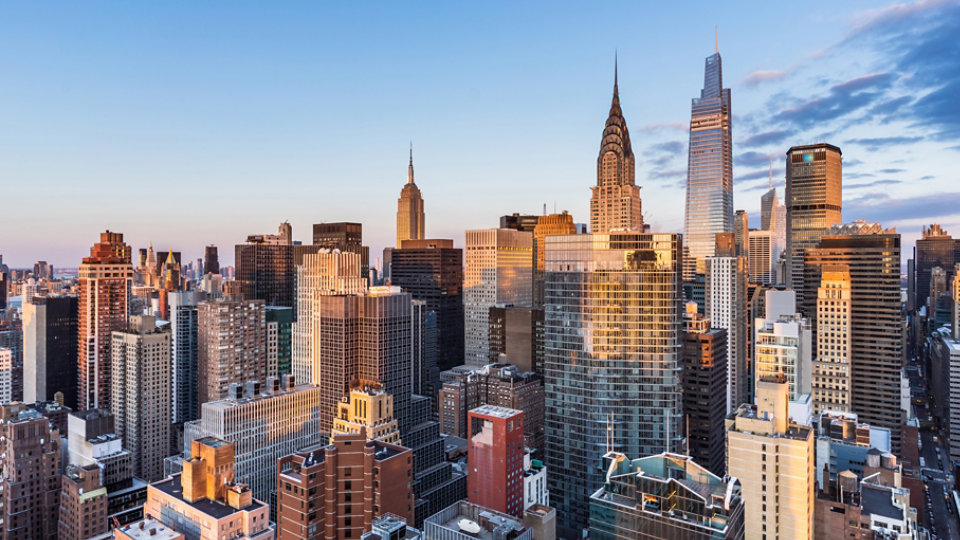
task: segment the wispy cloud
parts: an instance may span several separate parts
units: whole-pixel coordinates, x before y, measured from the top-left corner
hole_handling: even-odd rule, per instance
[[[752,88],[765,83],[784,80],[789,75],[788,71],[782,70],[760,70],[752,73],[745,77],[743,81],[744,86]]]
[[[689,127],[688,124],[681,122],[665,122],[661,123],[647,124],[639,127],[636,131],[641,132],[677,131],[687,131]]]
[[[879,222],[888,227],[902,221],[923,218],[934,218],[955,215],[960,207],[960,193],[941,193],[911,197],[893,197],[884,193],[871,193],[860,197],[844,201],[843,213],[847,222],[856,219],[862,219]]]
[[[778,129],[764,132],[753,135],[739,142],[738,146],[747,148],[763,146],[771,144],[780,143],[790,136],[790,132]]]
[[[918,136],[891,136],[889,137],[859,138],[846,140],[846,143],[862,146],[871,151],[876,151],[882,148],[894,146],[912,144],[924,139]]]

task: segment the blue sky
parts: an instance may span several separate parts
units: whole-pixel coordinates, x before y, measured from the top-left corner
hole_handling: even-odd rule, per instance
[[[844,154],[844,219],[871,219],[899,229],[910,246],[922,224],[937,221],[960,236],[960,104],[960,5],[935,0],[900,4],[852,1],[796,3],[603,3],[457,3],[183,2],[7,3],[0,6],[0,252],[11,266],[25,266],[41,258],[63,267],[75,266],[104,228],[123,232],[133,247],[175,248],[196,259],[206,243],[217,243],[226,262],[248,234],[274,232],[280,220],[291,221],[295,239],[308,241],[312,222],[360,220],[373,254],[394,241],[396,199],[405,179],[408,142],[413,139],[417,180],[425,198],[428,236],[462,239],[464,229],[495,226],[502,213],[567,209],[585,223],[601,133],[610,102],[614,49],[619,51],[621,101],[631,133],[646,220],[658,231],[681,231],[689,108],[702,83],[703,59],[712,52],[715,24],[734,110],[735,206],[756,214],[773,154],[775,183],[783,185],[783,154],[790,145],[824,141],[841,146]]]

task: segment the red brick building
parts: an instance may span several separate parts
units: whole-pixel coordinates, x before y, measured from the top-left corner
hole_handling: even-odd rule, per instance
[[[364,531],[369,531],[375,518],[386,513],[396,514],[412,524],[414,516],[412,451],[399,445],[368,439],[364,431],[360,434],[337,434],[332,445],[305,450],[279,459],[277,466],[277,518],[278,540],[308,539],[359,539]]]
[[[519,517],[523,516],[524,476],[524,412],[485,404],[469,412],[468,419],[470,437],[468,455],[468,500],[475,504]]]

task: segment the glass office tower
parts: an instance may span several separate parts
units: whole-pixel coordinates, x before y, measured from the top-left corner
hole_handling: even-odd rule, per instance
[[[693,274],[705,272],[705,258],[715,254],[715,234],[733,232],[733,201],[731,99],[730,90],[722,88],[721,56],[716,52],[705,60],[704,86],[699,97],[692,100],[689,140],[688,174],[684,228],[684,245],[687,251],[684,267],[684,280],[693,279]]]
[[[647,455],[681,450],[682,442],[681,364],[680,360],[682,340],[681,240],[679,234],[647,234],[627,232],[610,234],[547,236],[546,242],[545,295],[545,328],[546,456],[551,493],[561,529],[574,534],[589,522],[589,496],[603,484],[602,456],[611,449],[631,455]]]

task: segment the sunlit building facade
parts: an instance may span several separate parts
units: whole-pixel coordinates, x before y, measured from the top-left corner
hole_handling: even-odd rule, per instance
[[[733,177],[731,109],[731,90],[722,87],[722,63],[720,53],[716,52],[705,59],[704,85],[699,98],[692,99],[689,135],[689,151],[684,228],[684,245],[690,260],[685,263],[684,279],[692,279],[694,273],[704,273],[706,269],[705,257],[714,256],[715,234],[733,232]]]
[[[852,411],[851,396],[852,376],[851,353],[851,286],[849,269],[843,265],[824,266],[821,272],[821,283],[817,293],[817,309],[815,322],[817,326],[816,355],[813,362],[812,395],[814,414],[818,415],[826,410],[848,412]]]
[[[601,459],[607,441],[614,441],[616,450],[633,455],[648,455],[668,451],[679,451],[682,445],[681,356],[682,335],[681,238],[678,234],[615,233],[600,235],[549,236],[546,241],[545,320],[546,465],[550,472],[551,499],[558,512],[559,526],[573,531],[586,527],[589,517],[589,496],[604,483]]]
[[[726,410],[728,414],[739,405],[749,401],[749,375],[746,363],[746,356],[749,340],[746,330],[747,302],[747,285],[748,277],[746,257],[726,257],[712,256],[706,258],[706,279],[705,290],[706,316],[715,328],[727,329],[727,406]]]
[[[419,189],[414,180],[413,154],[411,145],[410,154],[410,159],[408,167],[408,179],[401,191],[398,201],[396,247],[400,248],[404,240],[417,240],[425,238],[425,223],[424,202]]]
[[[597,234],[607,233],[614,230],[630,230],[642,232],[643,224],[641,210],[640,187],[635,184],[635,160],[625,119],[622,112],[618,91],[617,77],[615,73],[615,79],[612,102],[604,130],[597,162],[597,185],[591,188],[592,192],[590,203],[590,232]]]
[[[523,232],[511,229],[498,229],[466,230],[464,286],[465,364],[477,367],[485,365],[489,359],[489,309],[498,303],[529,307],[532,302],[533,255],[532,250],[533,235],[529,232]]]
[[[79,267],[78,282],[79,299],[78,336],[78,394],[77,405],[81,410],[109,406],[111,382],[110,374],[111,332],[126,327],[133,272],[130,247],[123,241],[123,234],[107,231],[100,234],[100,241],[91,248],[89,257],[84,258]]]

